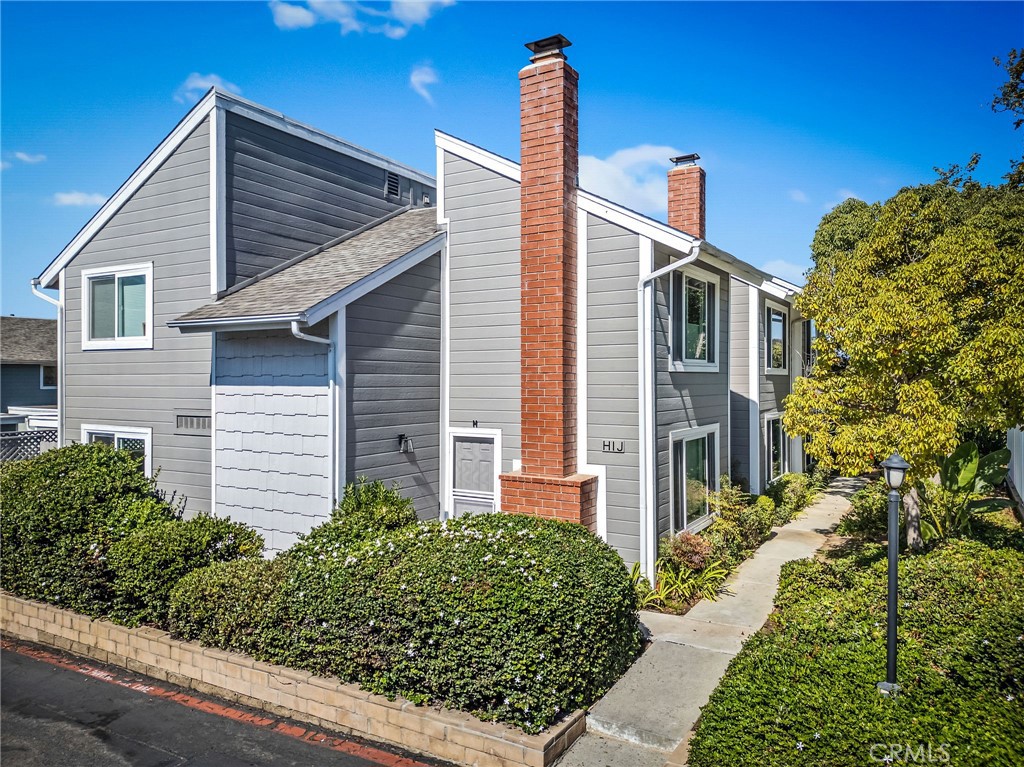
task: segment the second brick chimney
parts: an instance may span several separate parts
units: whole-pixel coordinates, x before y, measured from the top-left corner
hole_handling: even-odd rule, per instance
[[[501,475],[502,509],[578,522],[594,528],[596,505],[596,477],[577,474],[576,431],[576,210],[578,159],[578,73],[568,64],[563,50],[572,44],[560,35],[527,44],[532,53],[531,64],[520,71],[521,99],[521,419],[522,471]]]
[[[677,157],[671,159],[675,167],[668,171],[668,225],[700,239],[706,239],[705,171],[695,162],[700,159],[696,153]]]

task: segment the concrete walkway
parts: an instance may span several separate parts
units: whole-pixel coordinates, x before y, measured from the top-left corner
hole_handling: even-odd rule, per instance
[[[838,478],[798,519],[773,530],[772,536],[726,580],[727,591],[716,601],[702,600],[683,617],[643,611],[640,618],[653,642],[644,654],[593,708],[587,718],[587,732],[559,761],[559,767],[679,767],[686,764],[689,737],[701,710],[745,640],[763,626],[772,610],[781,567],[788,561],[810,557],[821,547],[849,505],[849,497],[864,484],[860,479]]]

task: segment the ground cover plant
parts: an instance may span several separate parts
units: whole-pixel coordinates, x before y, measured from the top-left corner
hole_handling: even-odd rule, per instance
[[[704,709],[690,749],[690,764],[699,767],[714,765],[856,765],[898,759],[908,762],[933,760],[956,765],[1016,765],[1024,763],[1024,551],[1024,534],[1011,516],[990,517],[975,524],[972,537],[933,542],[925,553],[901,558],[898,680],[904,690],[894,700],[879,695],[874,685],[885,677],[886,563],[884,546],[869,540],[853,541],[823,561],[808,560],[786,564],[776,601],[778,609],[767,628],[748,640]]]

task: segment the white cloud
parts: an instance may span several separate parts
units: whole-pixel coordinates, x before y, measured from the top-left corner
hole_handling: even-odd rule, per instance
[[[14,153],[15,158],[22,162],[30,164],[34,164],[42,162],[46,160],[46,155],[42,154],[30,154],[19,151]]]
[[[58,206],[101,206],[107,199],[104,195],[92,193],[93,194],[74,191],[72,192],[55,193],[53,200],[54,204]]]
[[[11,163],[7,161],[0,161],[0,170],[6,170],[10,168],[11,167]]]
[[[860,200],[864,199],[856,192],[845,188],[841,188],[835,192],[835,199],[826,203],[823,207],[825,211],[830,211],[838,205],[850,198],[854,198]]]
[[[809,202],[809,199],[806,193],[799,189],[791,189],[789,192],[789,196],[792,201],[804,204]]]
[[[427,87],[436,83],[439,81],[438,75],[435,69],[429,64],[422,64],[414,67],[411,72],[409,81],[411,88],[425,100],[430,106],[434,104],[433,98]]]
[[[317,16],[307,8],[299,5],[272,0],[269,5],[273,15],[275,25],[280,29],[287,30],[312,27],[316,22]]]
[[[804,272],[811,267],[806,264],[799,264],[781,259],[775,259],[762,264],[761,269],[775,276],[800,286],[805,284]]]
[[[400,39],[406,36],[412,26],[424,26],[433,15],[443,8],[454,4],[455,0],[395,0],[387,6],[344,0],[308,0],[304,3],[286,3],[281,0],[271,0],[270,5],[276,27],[286,30],[312,27],[316,23],[337,23],[342,34],[368,32],[374,34],[381,34],[392,39]]]
[[[589,191],[620,203],[630,208],[649,215],[664,214],[667,210],[667,171],[671,166],[670,158],[682,153],[673,147],[645,144],[617,151],[605,159],[584,155],[580,157],[580,173],[581,185]]]
[[[188,103],[196,101],[212,87],[216,87],[222,90],[237,94],[241,94],[241,89],[236,85],[223,79],[218,75],[211,73],[203,76],[197,72],[192,72],[175,92],[174,99],[180,103]]]

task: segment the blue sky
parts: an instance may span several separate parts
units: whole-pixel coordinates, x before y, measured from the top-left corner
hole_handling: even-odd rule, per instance
[[[447,2],[354,3],[336,2],[4,2],[0,4],[2,305],[2,313],[53,317],[50,306],[31,295],[28,285],[214,82],[283,113],[433,174],[434,127],[518,160],[518,70],[529,61],[524,42],[561,32],[573,42],[568,60],[580,73],[581,174],[583,186],[657,218],[665,217],[665,173],[673,154],[698,152],[707,171],[708,239],[719,247],[791,280],[809,266],[809,244],[821,215],[847,196],[883,201],[903,186],[930,181],[933,167],[966,162],[973,151],[984,155],[976,177],[996,184],[1020,151],[1024,130],[1014,133],[1009,115],[992,113],[989,104],[1005,75],[991,60],[1024,43],[1024,3],[931,3]]]

